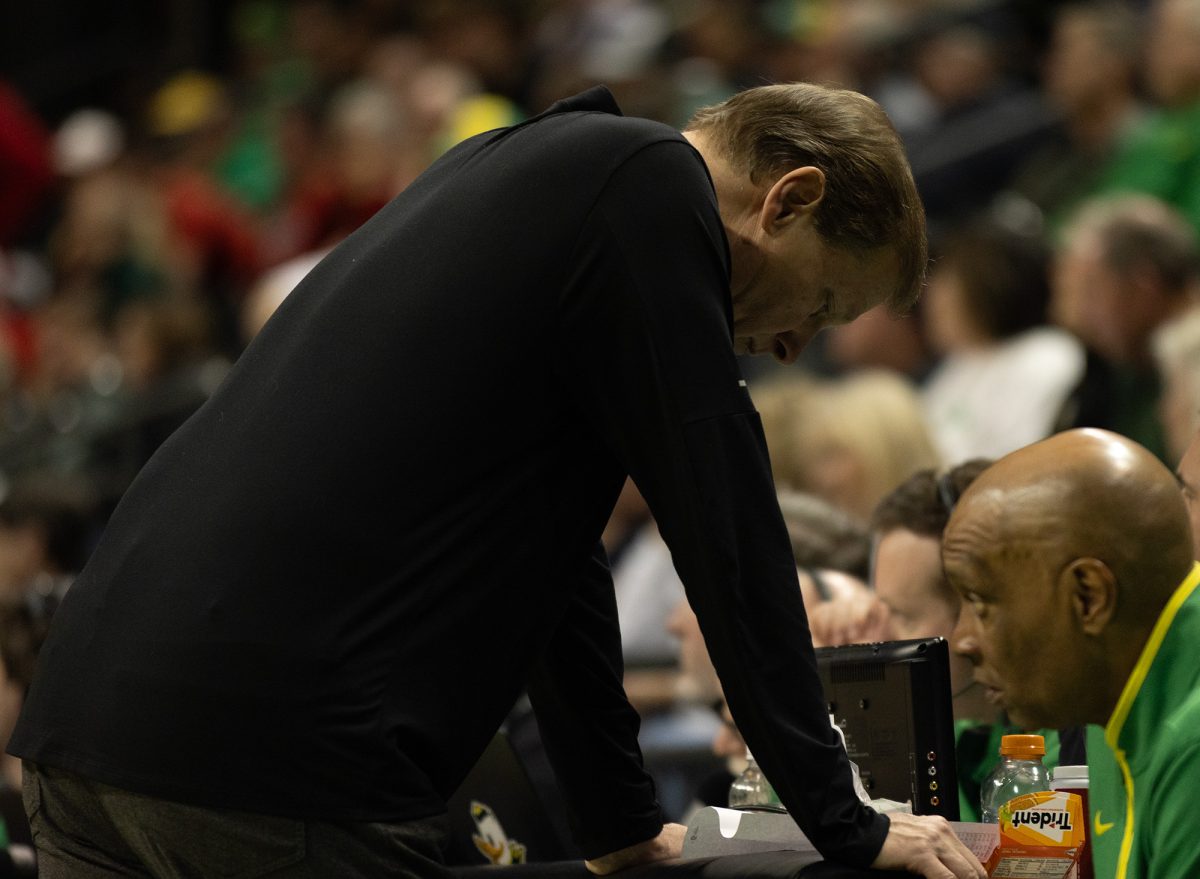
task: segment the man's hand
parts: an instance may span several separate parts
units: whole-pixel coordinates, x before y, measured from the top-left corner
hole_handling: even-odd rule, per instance
[[[645,841],[585,862],[587,869],[592,873],[598,875],[606,875],[632,866],[680,857],[686,828],[679,824],[665,824],[657,837]]]
[[[923,875],[927,879],[987,879],[985,871],[979,861],[956,836],[946,820],[938,816],[915,816],[902,813],[889,814],[891,826],[879,854],[871,866],[877,869],[905,870]]]
[[[833,571],[822,571],[821,575],[829,591],[829,598],[809,609],[810,625],[814,646],[830,646],[886,640],[889,634],[887,608],[871,589],[854,577]]]

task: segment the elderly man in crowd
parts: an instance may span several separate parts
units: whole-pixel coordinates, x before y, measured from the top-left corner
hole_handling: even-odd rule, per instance
[[[1188,514],[1175,477],[1144,448],[1123,437],[1099,430],[1068,431],[1013,453],[986,470],[963,495],[948,524],[942,549],[946,574],[966,605],[955,634],[955,647],[976,662],[976,677],[1016,722],[1029,727],[1090,723],[1104,725],[1103,739],[1089,740],[1091,830],[1097,876],[1125,879],[1169,879],[1200,876],[1200,835],[1195,833],[1193,793],[1200,776],[1200,667],[1194,655],[1200,635],[1200,567],[1195,563]]]

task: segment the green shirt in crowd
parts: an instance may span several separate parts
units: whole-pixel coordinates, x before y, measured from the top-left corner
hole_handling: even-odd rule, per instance
[[[1113,159],[1093,188],[1093,195],[1113,194],[1123,192],[1140,192],[1156,196],[1179,210],[1195,228],[1200,229],[1200,102],[1183,108],[1161,109],[1148,116],[1122,143]]]

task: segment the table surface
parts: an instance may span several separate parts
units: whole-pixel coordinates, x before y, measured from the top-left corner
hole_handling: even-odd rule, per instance
[[[689,876],[698,879],[913,879],[913,874],[905,872],[862,870],[825,861],[805,866],[798,865],[796,855],[785,851],[666,861],[628,869],[615,875],[625,879],[682,879]],[[503,867],[487,866],[456,867],[451,870],[457,879],[595,879],[580,861],[567,861]]]

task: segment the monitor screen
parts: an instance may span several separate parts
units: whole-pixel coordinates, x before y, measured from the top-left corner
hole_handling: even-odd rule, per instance
[[[941,637],[816,649],[818,666],[830,714],[844,733],[848,755],[858,766],[865,788],[871,797],[911,802],[914,814],[937,814],[954,821],[959,818],[955,749],[947,641]]]

